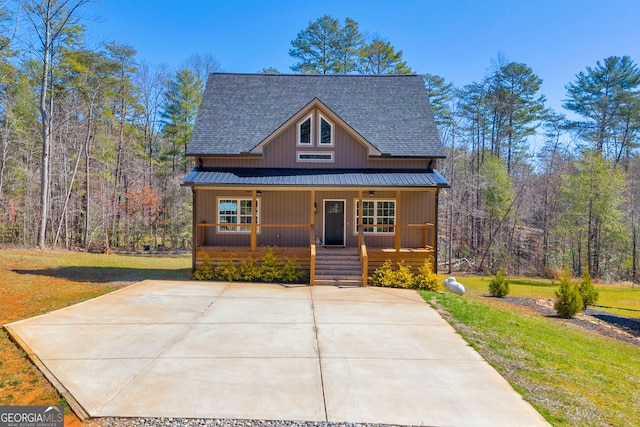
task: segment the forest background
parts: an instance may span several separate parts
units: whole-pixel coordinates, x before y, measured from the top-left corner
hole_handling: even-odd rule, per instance
[[[208,73],[221,68],[212,54],[193,55],[177,69],[137,62],[135,47],[115,40],[91,45],[81,12],[87,0],[27,0],[0,3],[0,244],[91,250],[139,249],[146,245],[156,249],[189,249],[191,236],[191,192],[179,184],[192,165],[184,155]],[[541,91],[542,79],[526,64],[498,55],[478,81],[458,88],[437,74],[423,75],[448,157],[437,165],[452,185],[440,199],[439,245],[441,269],[495,270],[503,265],[510,274],[554,275],[566,263],[578,275],[587,264],[592,275],[607,280],[638,280],[638,241],[640,205],[639,168],[640,106],[640,71],[630,56],[612,56],[577,67],[574,81],[567,82],[563,112],[550,109]],[[327,14],[300,26],[289,47],[290,69],[282,72],[346,74],[389,74],[414,72],[399,50],[382,36],[362,31],[354,19],[337,20]],[[277,73],[281,71],[267,65],[251,72]]]

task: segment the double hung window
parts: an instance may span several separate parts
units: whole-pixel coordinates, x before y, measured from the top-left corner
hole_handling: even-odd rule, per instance
[[[364,233],[377,234],[394,234],[396,221],[395,214],[395,200],[363,200],[362,221]],[[356,224],[355,233],[358,233],[357,225],[359,218],[359,201],[356,199],[355,219],[354,224]]]
[[[242,198],[218,198],[218,223],[221,224],[218,228],[218,232],[247,233],[251,232],[251,228],[253,213],[252,199]],[[256,223],[259,224],[259,200],[256,198]]]

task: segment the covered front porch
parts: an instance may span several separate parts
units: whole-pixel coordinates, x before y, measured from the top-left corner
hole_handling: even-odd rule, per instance
[[[268,246],[282,259],[295,257],[309,273],[310,284],[315,285],[317,259],[323,256],[322,248],[355,248],[359,255],[361,284],[366,285],[370,273],[387,259],[414,267],[421,265],[427,259],[435,260],[437,245],[435,221],[426,221],[428,200],[437,197],[434,191],[423,192],[380,189],[354,189],[284,190],[276,188],[232,190],[208,188],[194,190],[194,231],[193,269],[205,258],[216,262],[231,258],[239,260],[248,258],[261,259]],[[410,222],[420,215],[424,222]],[[411,210],[403,213],[403,209]]]

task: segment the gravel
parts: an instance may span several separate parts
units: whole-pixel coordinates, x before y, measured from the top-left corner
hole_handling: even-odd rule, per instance
[[[599,310],[593,308],[589,308],[581,312],[571,319],[560,319],[562,320],[615,339],[625,341],[640,347],[640,320],[627,317]],[[518,305],[528,307],[547,317],[554,317],[559,319],[556,312],[553,308],[554,299],[535,299],[511,297],[505,297],[504,300]]]
[[[183,427],[384,427],[382,426],[394,427],[393,425],[385,424],[365,424],[341,422],[270,421],[266,420],[245,420],[223,419],[204,419],[182,418],[121,418],[110,417],[106,418],[97,418],[89,420],[86,425],[89,427]]]

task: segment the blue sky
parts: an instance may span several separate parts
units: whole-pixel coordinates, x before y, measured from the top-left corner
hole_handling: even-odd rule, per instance
[[[83,16],[95,18],[87,23],[89,39],[94,43],[109,40],[130,44],[137,50],[139,61],[177,69],[191,54],[211,54],[219,61],[222,71],[252,73],[267,66],[288,73],[294,61],[288,54],[291,40],[312,21],[325,14],[340,20],[349,17],[358,22],[362,32],[380,35],[402,51],[409,66],[416,72],[440,75],[460,87],[483,78],[493,59],[502,54],[507,60],[526,63],[544,82],[542,91],[548,98],[548,105],[560,112],[565,93],[564,85],[574,80],[576,74],[608,56],[629,55],[636,63],[640,62],[640,1],[636,0],[403,0],[369,1],[333,0],[298,1],[197,0],[104,0],[84,8]]]

